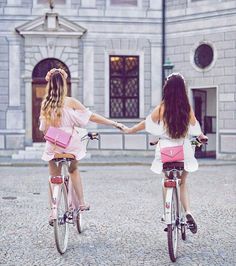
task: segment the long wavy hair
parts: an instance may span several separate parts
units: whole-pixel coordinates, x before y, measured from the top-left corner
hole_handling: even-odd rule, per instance
[[[42,100],[40,116],[46,120],[46,125],[51,125],[56,127],[60,126],[62,114],[62,109],[64,105],[65,97],[67,94],[67,87],[66,80],[62,73],[58,70],[55,70],[47,73],[46,79],[48,82],[46,88],[46,92],[43,102]]]
[[[188,130],[190,119],[190,110],[191,110],[188,97],[187,95],[187,91],[184,79],[182,75],[178,73],[172,73],[167,79],[165,83],[163,88],[164,92],[163,97],[164,110],[163,117],[163,122],[168,134],[171,138],[176,139],[182,138],[186,136]]]

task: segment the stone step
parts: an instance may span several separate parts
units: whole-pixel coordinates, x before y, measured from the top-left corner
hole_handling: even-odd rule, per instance
[[[27,151],[21,150],[23,151],[19,151],[17,154],[13,154],[12,157],[12,159],[41,159],[42,155],[42,152],[40,151]]]
[[[43,152],[44,149],[44,145],[43,147],[37,146],[36,147],[34,146],[29,147],[29,146],[25,148],[25,151],[39,151]]]

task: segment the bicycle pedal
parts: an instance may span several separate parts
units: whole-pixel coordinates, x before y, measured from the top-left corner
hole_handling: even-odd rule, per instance
[[[190,230],[194,228],[194,225],[192,224],[187,224],[187,229],[191,229]]]

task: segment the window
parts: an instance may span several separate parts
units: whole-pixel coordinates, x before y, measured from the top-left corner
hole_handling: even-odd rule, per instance
[[[125,6],[137,6],[138,4],[138,0],[110,0],[110,5]]]
[[[199,67],[200,69],[204,69],[209,66],[213,62],[214,56],[213,50],[211,46],[208,44],[200,44],[196,49],[194,55],[194,62],[198,68]]]
[[[109,60],[110,68],[110,118],[139,118],[139,56],[110,56]]]

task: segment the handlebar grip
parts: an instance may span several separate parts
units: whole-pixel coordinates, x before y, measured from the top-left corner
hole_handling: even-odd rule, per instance
[[[88,136],[91,140],[96,139],[98,139],[99,135],[99,133],[95,132],[88,132],[87,136],[88,134]]]
[[[203,139],[196,138],[197,141],[202,144],[207,144],[208,142],[208,138],[201,138]]]
[[[154,146],[158,144],[158,141],[152,141],[154,142],[150,142],[148,143],[152,146]]]

